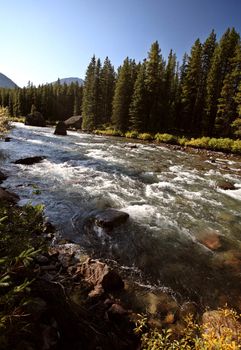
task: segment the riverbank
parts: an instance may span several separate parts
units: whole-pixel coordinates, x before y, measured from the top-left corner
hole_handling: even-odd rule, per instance
[[[138,142],[145,141],[155,144],[163,144],[168,146],[175,150],[176,149],[193,153],[199,153],[203,152],[204,155],[207,152],[222,152],[228,155],[241,155],[241,140],[234,140],[227,138],[212,138],[208,137],[194,138],[188,138],[184,136],[181,137],[166,133],[162,134],[158,133],[154,135],[148,133],[144,133],[130,132],[123,133],[117,130],[94,130],[94,134],[106,136],[112,136],[123,137],[132,140],[138,140]]]
[[[169,349],[181,349],[183,343],[191,349],[211,349],[218,344],[220,349],[236,349],[240,348],[240,326],[238,314],[231,310],[216,310],[202,313],[194,303],[187,302],[180,306],[163,293],[162,300],[158,301],[159,318],[151,319],[137,314],[137,310],[132,311],[132,305],[127,303],[130,292],[128,280],[124,280],[112,269],[103,262],[91,259],[80,253],[79,246],[57,237],[53,226],[43,218],[43,206],[33,206],[16,207],[17,196],[8,192],[9,197],[1,197],[0,218],[0,289],[0,327],[1,331],[0,348],[5,350],[22,349],[51,349],[74,349],[133,350],[150,348],[154,350]],[[153,293],[153,306],[157,302]],[[52,240],[55,236],[54,245]]]

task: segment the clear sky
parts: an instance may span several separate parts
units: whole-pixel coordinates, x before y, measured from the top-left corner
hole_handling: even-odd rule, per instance
[[[58,78],[74,76],[84,78],[87,66],[93,54],[103,59],[108,56],[116,68],[121,64],[126,55],[139,61],[146,57],[151,44],[158,39],[164,57],[166,58],[171,48],[176,52],[180,61],[185,51],[190,52],[190,48],[198,37],[204,41],[213,28],[219,38],[228,27],[234,27],[241,34],[241,0],[97,0],[0,0],[0,72],[8,76],[20,86],[25,86],[29,80],[36,85],[54,81]]]

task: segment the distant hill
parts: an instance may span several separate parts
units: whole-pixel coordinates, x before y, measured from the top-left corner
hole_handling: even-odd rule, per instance
[[[64,85],[63,84],[71,85],[70,84],[74,82],[75,84],[77,81],[80,86],[84,84],[84,83],[83,79],[76,77],[67,77],[69,78],[65,78],[59,79],[60,83],[60,84]],[[56,81],[51,84],[55,84],[59,81]]]
[[[18,87],[12,80],[5,75],[1,73],[0,74],[0,88],[14,88]]]

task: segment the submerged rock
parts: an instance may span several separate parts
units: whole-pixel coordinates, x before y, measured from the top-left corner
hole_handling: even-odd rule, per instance
[[[67,135],[67,129],[66,125],[63,121],[59,121],[57,125],[56,126],[54,133],[56,135],[60,135],[64,136]]]
[[[21,159],[15,161],[14,164],[33,165],[32,164],[38,163],[45,159],[44,157],[40,156],[35,156],[33,157],[29,157]]]
[[[0,188],[0,201],[5,201],[15,204],[19,201],[19,196],[16,194],[8,191],[2,188]]]
[[[109,208],[111,209],[102,210],[98,212],[94,215],[94,220],[96,225],[105,228],[111,228],[116,227],[126,222],[129,217],[129,214],[124,212],[113,209]]]
[[[212,250],[216,250],[221,247],[220,235],[216,230],[208,229],[199,233],[197,238],[199,242],[208,248]]]
[[[4,173],[3,173],[0,171],[0,183],[8,178],[7,177]]]
[[[217,187],[218,187],[224,190],[233,190],[237,189],[234,185],[233,183],[226,181],[221,181],[223,182],[219,182],[217,185]]]

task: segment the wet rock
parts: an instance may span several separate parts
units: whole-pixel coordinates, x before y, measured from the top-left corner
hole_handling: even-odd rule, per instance
[[[209,229],[208,229],[199,233],[197,237],[198,241],[202,244],[208,248],[212,250],[216,250],[220,248],[221,246],[220,235],[217,231]]]
[[[95,213],[94,217],[94,221],[96,225],[105,228],[111,228],[116,227],[126,222],[130,215],[124,212],[113,209],[105,209],[107,210],[102,210]]]
[[[237,320],[235,318],[231,311],[227,310],[211,310],[213,311],[208,311],[204,313],[202,317],[202,321],[204,329],[204,333],[212,335],[213,333],[217,338],[221,338],[223,336],[232,334],[232,340],[238,340],[241,333],[241,323]]]
[[[45,120],[43,116],[40,112],[36,111],[31,114],[27,115],[25,119],[25,125],[33,126],[37,126],[44,127],[46,126],[46,124]]]
[[[8,178],[7,177],[7,176],[0,171],[0,183]]]
[[[233,183],[226,181],[221,181],[223,182],[219,182],[217,183],[217,187],[218,187],[224,190],[233,190],[237,189],[234,185]]]
[[[69,128],[81,129],[82,125],[82,116],[73,116],[68,119],[64,121],[64,122],[68,129]]]
[[[91,259],[87,259],[86,261],[78,266],[76,273],[80,274],[84,279],[94,287],[94,290],[99,296],[103,291],[108,292],[116,290],[120,290],[124,288],[124,283],[120,276],[106,264],[101,262],[98,260]]]
[[[10,142],[11,138],[9,137],[5,137],[4,141],[6,142]]]
[[[14,164],[33,165],[32,164],[38,163],[44,160],[45,158],[41,156],[35,156],[33,157],[29,157],[21,159],[14,161]]]
[[[0,188],[0,201],[4,201],[14,204],[16,204],[19,200],[20,199],[18,195],[14,193],[8,191],[2,188]]]
[[[197,309],[197,304],[193,302],[184,302],[180,308],[179,312],[179,316],[181,319],[185,319],[188,315],[196,315],[198,310]]]
[[[53,233],[55,232],[55,228],[53,224],[49,221],[46,221],[44,224],[44,233],[48,234],[49,233]]]
[[[118,322],[122,320],[128,315],[128,312],[122,305],[115,303],[108,309],[107,313],[108,317],[108,319],[111,321]]]
[[[54,133],[56,135],[60,135],[64,136],[67,135],[67,128],[66,124],[62,121],[59,121],[57,125],[56,126]]]

